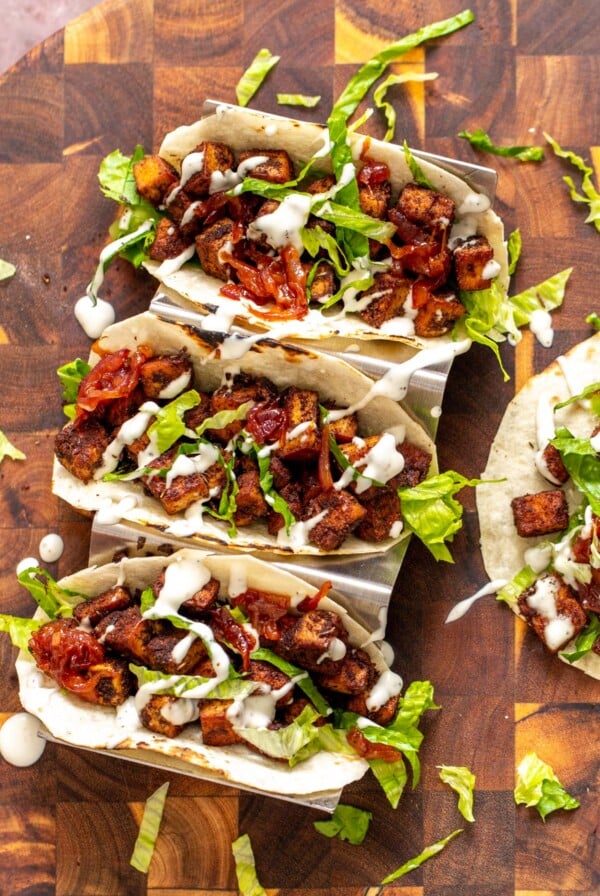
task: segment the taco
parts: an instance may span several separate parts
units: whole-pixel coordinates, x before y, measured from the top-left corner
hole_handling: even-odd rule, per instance
[[[79,360],[80,380],[70,422],[56,435],[53,491],[79,510],[100,513],[104,521],[125,519],[208,545],[245,550],[322,554],[384,551],[408,535],[401,508],[402,497],[436,472],[435,447],[420,425],[377,384],[339,359],[265,340],[243,340],[164,321],[147,312],[109,327],[92,348],[89,371]]]
[[[99,177],[105,193],[125,205],[113,228],[114,246],[204,313],[220,312],[222,318],[261,330],[285,327],[286,337],[315,340],[335,336],[351,339],[393,339],[420,348],[449,339],[470,315],[488,320],[487,330],[500,334],[502,314],[490,321],[490,308],[504,307],[509,278],[502,220],[492,211],[488,197],[475,192],[465,181],[427,160],[416,160],[407,149],[355,133],[348,136],[352,157],[337,178],[332,173],[330,130],[317,125],[231,106],[220,106],[216,113],[167,134],[157,154],[145,156],[140,147],[129,160],[117,152],[105,159]]]
[[[600,422],[600,333],[581,343],[529,381],[508,406],[493,443],[483,478],[502,481],[476,489],[484,566],[491,580],[498,580],[498,598],[507,602],[514,612],[524,619],[552,653],[596,678],[600,678],[600,503],[597,486],[600,476],[598,433]]]
[[[135,557],[77,572],[56,583],[43,571],[31,568],[18,577],[41,604],[33,620],[22,620],[21,653],[16,661],[22,706],[41,720],[55,738],[75,746],[122,751],[127,757],[153,762],[165,757],[183,762],[183,769],[209,772],[228,782],[276,794],[297,795],[334,791],[363,776],[371,759],[401,763],[401,754],[394,746],[393,724],[398,708],[403,680],[389,668],[367,632],[341,606],[327,596],[329,582],[317,590],[295,576],[246,555],[226,555],[185,548],[168,557]]]

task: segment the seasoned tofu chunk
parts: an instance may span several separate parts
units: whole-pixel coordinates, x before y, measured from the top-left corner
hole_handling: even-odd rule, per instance
[[[162,217],[158,223],[154,240],[148,251],[149,257],[156,261],[162,261],[175,258],[182,254],[192,244],[193,239],[184,235],[179,228],[177,224],[166,217]]]
[[[491,282],[489,263],[493,261],[493,249],[486,237],[478,236],[470,239],[455,248],[453,254],[454,266],[457,284],[460,289],[468,291],[485,289],[489,287]]]
[[[236,510],[234,516],[235,523],[241,527],[249,525],[255,520],[266,517],[269,512],[269,506],[266,501],[260,483],[260,476],[258,465],[250,458],[244,458],[236,472],[236,478],[238,489],[235,499],[236,503]]]
[[[159,634],[150,639],[145,649],[146,663],[149,668],[166,673],[179,675],[190,674],[207,655],[207,651],[201,639],[197,638],[188,641],[182,646],[181,642],[188,638],[188,633],[184,630],[179,629]]]
[[[280,445],[276,452],[279,457],[289,461],[298,461],[316,457],[320,451],[321,439],[318,423],[319,419],[319,396],[317,391],[288,387],[281,396],[281,404],[287,420],[287,429],[285,439]]]
[[[188,387],[193,378],[193,368],[187,352],[181,351],[174,355],[156,356],[145,362],[140,369],[140,380],[147,398],[153,400],[167,398],[173,398]],[[172,395],[174,387],[178,387]]]
[[[194,199],[198,199],[208,196],[212,185],[222,188],[222,178],[219,178],[219,174],[223,174],[234,167],[234,155],[231,149],[223,143],[210,141],[203,141],[195,149],[188,162],[192,172],[183,185],[186,193]],[[186,166],[185,158],[182,164],[182,173]]]
[[[346,707],[350,712],[354,712],[373,721],[377,724],[386,727],[394,720],[398,709],[399,698],[399,694],[390,698],[380,707],[376,710],[371,710],[367,708],[368,692],[362,692],[364,693],[352,695],[347,702]]]
[[[432,298],[419,310],[414,322],[416,335],[425,338],[434,338],[445,334],[451,329],[455,322],[461,318],[466,312],[465,306],[451,293],[446,295],[432,294]]]
[[[516,528],[519,535],[526,538],[545,535],[562,531],[567,527],[569,519],[568,504],[564,493],[559,489],[532,494],[528,494],[514,498],[511,502],[511,507]]]
[[[222,258],[221,254],[231,243],[234,227],[233,221],[229,217],[224,217],[204,228],[195,238],[196,250],[202,267],[206,273],[226,282],[230,278],[231,268]]]
[[[557,574],[549,574],[539,578],[532,586],[521,594],[518,600],[518,607],[521,614],[552,653],[559,651],[583,629],[587,623],[587,615],[577,599],[574,591]]]
[[[188,618],[197,619],[201,618],[215,603],[219,593],[219,581],[212,576],[207,583],[193,595],[185,600],[179,607],[179,612]],[[155,580],[153,586],[153,593],[156,600],[158,598],[165,582],[165,572],[163,571]]]
[[[337,650],[342,658],[346,653],[346,633],[339,616],[334,612],[316,609],[303,614],[289,627],[283,632],[277,648],[278,653],[301,667],[314,671],[323,671],[323,664],[332,659],[336,660]]]
[[[362,298],[371,297],[369,304],[359,312],[362,319],[369,325],[378,329],[387,321],[395,317],[402,317],[405,313],[405,305],[410,293],[412,283],[409,279],[387,272],[375,274],[374,284],[362,294]]]
[[[278,184],[283,184],[293,179],[294,175],[293,164],[289,155],[285,150],[268,150],[259,149],[240,152],[238,160],[239,164],[263,157],[265,160],[249,167],[248,176]]]
[[[384,182],[366,185],[361,183],[359,185],[359,201],[361,209],[364,213],[378,219],[385,219],[387,215],[388,207],[391,197],[391,185],[389,181],[382,181]]]
[[[380,543],[395,534],[399,534],[401,530],[402,516],[400,500],[396,489],[388,487],[369,489],[370,495],[368,499],[360,496],[361,503],[367,513],[356,528],[356,535],[365,541],[372,543]]]
[[[264,690],[273,691],[283,691],[276,704],[277,708],[279,709],[293,702],[294,688],[291,684],[291,679],[284,673],[268,662],[260,660],[251,660],[249,673],[246,677],[251,680],[258,682],[265,686]]]
[[[405,186],[398,199],[397,209],[407,220],[430,233],[436,231],[447,229],[453,224],[456,211],[455,203],[451,198],[427,187],[418,185],[414,182]]]
[[[146,647],[150,640],[162,630],[162,626],[151,620],[144,619],[141,615],[139,607],[135,605],[121,611],[116,611],[104,617],[94,629],[94,634],[104,645],[108,649],[128,657],[135,661],[146,662]]]
[[[227,713],[233,702],[232,700],[209,699],[200,703],[199,714],[203,742],[210,746],[227,746],[244,742],[242,738],[236,733]]]
[[[314,517],[324,511],[326,515],[321,519],[310,529],[309,540],[321,550],[326,551],[337,550],[366,515],[366,510],[348,491],[332,489],[323,493],[311,502],[309,508],[309,516]]]
[[[170,480],[166,477],[154,474],[143,475],[141,479],[147,492],[160,501],[167,513],[171,515],[183,511],[196,501],[203,501],[211,497],[218,497],[226,483],[226,471],[218,460],[202,472],[191,472],[184,475],[176,475]],[[176,458],[177,447],[175,446],[148,464],[149,467],[158,470],[166,469],[170,470]],[[194,462],[189,458],[189,464]]]
[[[315,673],[319,685],[327,690],[349,695],[362,693],[370,688],[376,679],[376,670],[368,655],[363,650],[353,649],[348,651],[344,657],[336,663],[329,663],[329,669]]]
[[[55,440],[55,450],[56,456],[61,465],[75,477],[85,483],[89,482],[94,476],[95,471],[101,466],[104,453],[111,441],[111,437],[98,420],[92,417],[88,417],[68,425],[57,433]]]
[[[169,695],[153,694],[139,712],[142,724],[149,730],[169,738],[176,738],[184,729],[186,724],[180,724],[170,720],[174,718],[180,718],[181,714],[175,710],[179,698]]]
[[[129,697],[133,690],[133,679],[127,662],[119,658],[106,658],[105,660],[90,667],[89,674],[94,688],[85,692],[79,692],[79,696],[91,703],[96,703],[103,706],[120,706]]]
[[[129,590],[125,587],[118,585],[92,598],[84,601],[74,607],[73,615],[79,623],[94,627],[107,615],[112,612],[125,609],[133,605],[133,599]]]
[[[564,484],[569,478],[569,473],[563,463],[560,453],[556,447],[549,442],[543,450],[542,455],[543,463],[549,475],[545,477],[556,484]]]
[[[138,192],[142,197],[156,207],[162,204],[167,193],[179,180],[179,175],[173,166],[158,155],[146,155],[143,159],[133,164],[133,174]]]
[[[234,410],[248,402],[258,405],[276,401],[278,394],[276,387],[264,377],[258,378],[245,373],[239,373],[234,376],[233,380],[214,391],[211,398],[211,406],[213,415],[224,410]],[[244,424],[243,420],[237,420],[220,430],[210,430],[212,436],[226,443],[240,431]]]
[[[343,444],[351,442],[358,434],[358,419],[357,414],[353,413],[332,421],[328,422],[329,433],[335,440],[339,444]],[[326,403],[325,407],[330,410],[336,410],[330,403]]]
[[[312,300],[321,303],[323,303],[333,296],[336,290],[336,281],[335,274],[332,268],[329,264],[323,262],[318,265],[315,276],[310,284],[310,295]]]

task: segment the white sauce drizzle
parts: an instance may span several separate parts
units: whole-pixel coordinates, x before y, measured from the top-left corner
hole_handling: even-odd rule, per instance
[[[21,560],[17,565],[16,570],[17,575],[29,569],[39,567],[41,562],[35,557],[26,557]]]
[[[531,315],[529,325],[531,331],[542,346],[547,348],[552,346],[554,335],[551,313],[542,309],[536,309]]]
[[[115,319],[115,313],[114,309],[110,303],[100,298],[94,303],[90,296],[86,294],[77,301],[74,307],[74,316],[88,337],[92,339],[99,338],[105,328],[114,323]]]
[[[378,680],[367,696],[366,701],[366,708],[370,711],[375,711],[383,706],[390,699],[400,693],[402,686],[402,678],[396,673],[388,669],[382,673]]]
[[[299,230],[306,225],[311,207],[311,197],[293,193],[286,196],[274,211],[257,217],[247,228],[247,237],[255,240],[264,235],[269,245],[277,249],[292,244],[300,254],[303,250],[303,245]]]
[[[499,580],[493,580],[470,597],[460,601],[454,606],[446,618],[445,623],[451,623],[463,617],[470,609],[472,605],[482,597],[497,593],[503,587],[507,584],[507,580],[497,579]]]
[[[545,622],[543,633],[544,640],[549,649],[553,651],[557,650],[574,635],[574,628],[572,622],[569,618],[558,613],[556,602],[558,587],[557,581],[551,577],[537,579],[533,592],[526,598],[528,606],[536,612]]]
[[[19,712],[9,717],[0,728],[0,754],[5,761],[16,767],[29,767],[39,760],[43,753],[46,745],[46,740],[38,734],[42,727],[37,717],[25,712]]]
[[[160,392],[158,397],[162,400],[168,400],[173,399],[185,390],[191,381],[192,375],[192,370],[186,370],[181,374],[165,386]]]

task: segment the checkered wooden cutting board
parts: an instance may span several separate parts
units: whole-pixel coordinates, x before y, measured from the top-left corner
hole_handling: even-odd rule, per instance
[[[397,811],[391,810],[371,778],[347,789],[343,800],[373,812],[370,834],[360,848],[324,837],[313,829],[314,810],[51,744],[37,766],[19,770],[0,761],[0,893],[4,896],[185,896],[237,892],[230,843],[240,832],[250,834],[263,887],[292,896],[374,894],[385,875],[458,826],[466,828],[445,852],[385,890],[391,896],[591,896],[599,891],[599,684],[551,659],[509,612],[484,599],[461,622],[444,626],[451,605],[484,585],[473,496],[466,494],[465,530],[454,540],[455,565],[436,565],[418,544],[411,545],[395,591],[387,633],[404,679],[430,678],[441,708],[426,715],[420,786],[406,792]],[[205,96],[231,102],[240,73],[263,45],[282,59],[252,105],[277,113],[276,92],[322,94],[322,104],[302,117],[319,120],[358,65],[393,39],[460,10],[458,3],[359,0],[242,0],[108,0],[45,42],[0,80],[0,255],[17,265],[16,277],[0,285],[0,427],[27,455],[27,464],[5,461],[0,468],[1,611],[27,614],[32,604],[14,580],[17,560],[36,553],[40,538],[50,530],[62,533],[67,550],[52,572],[62,575],[86,564],[90,524],[49,494],[53,434],[62,422],[56,367],[89,348],[71,310],[90,278],[113,211],[95,186],[99,160],[114,148],[156,147],[165,131],[196,119]],[[485,128],[501,143],[541,143],[544,130],[595,163],[600,157],[594,142],[599,131],[600,17],[595,0],[474,0],[475,24],[436,44],[410,54],[393,68],[439,72],[436,82],[395,89],[399,136],[415,147],[489,164],[456,136],[461,129]],[[476,477],[484,467],[489,445],[508,399],[530,374],[589,333],[584,316],[597,308],[597,276],[600,239],[562,185],[563,165],[552,156],[541,167],[492,158],[500,174],[497,205],[509,231],[520,226],[525,249],[514,287],[517,291],[573,264],[566,305],[556,316],[555,346],[545,351],[527,334],[517,350],[502,350],[512,380],[504,383],[491,353],[477,347],[457,360],[450,376],[438,438],[441,465]],[[554,814],[544,825],[533,810],[515,807],[512,792],[516,762],[532,748],[545,758],[582,805],[576,812]],[[145,798],[167,778],[171,784],[156,854],[147,877],[128,864]],[[107,295],[122,317],[144,309],[154,290],[150,278],[117,262],[107,275]],[[456,798],[438,779],[439,764],[468,765],[477,777],[475,824],[465,823],[456,810]],[[0,640],[0,722],[19,709],[13,651],[4,635]],[[375,136],[383,134],[377,114],[367,124]]]

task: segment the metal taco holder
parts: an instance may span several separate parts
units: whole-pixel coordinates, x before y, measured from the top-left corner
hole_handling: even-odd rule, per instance
[[[292,555],[284,557],[266,552],[253,552],[255,556],[294,574],[318,588],[325,581],[332,581],[331,597],[343,605],[371,632],[377,632],[383,638],[391,595],[410,540],[406,539],[388,551],[369,554],[328,557]],[[91,533],[89,557],[90,565],[101,565],[122,557],[163,553],[167,556],[180,547],[191,547],[186,540],[130,523],[106,525],[94,519]],[[392,367],[414,354],[414,350],[398,342],[366,341],[358,345],[348,345],[348,340],[301,343],[308,348],[339,357],[373,379],[381,377]],[[420,422],[434,442],[447,379],[451,366],[450,362],[416,370],[411,377],[406,397],[402,403]],[[264,795],[263,791],[242,787],[208,770],[201,769],[172,758],[140,751],[104,749],[97,752],[203,779],[231,785],[238,789]],[[415,156],[429,160],[466,180],[472,188],[494,200],[497,173],[491,169],[415,150]],[[202,328],[202,316],[171,291],[161,287],[150,304],[150,312],[165,320]],[[323,791],[310,795],[299,796],[268,794],[274,797],[331,813],[339,802],[341,791]],[[230,105],[208,100],[203,105],[203,115],[215,114],[218,108]],[[234,325],[229,333],[247,336],[251,331]],[[63,743],[46,732],[41,734],[49,740]]]

